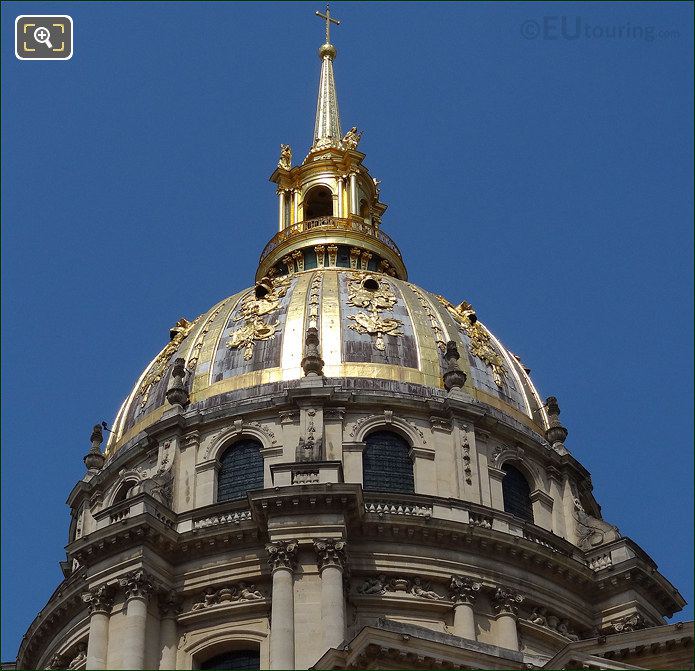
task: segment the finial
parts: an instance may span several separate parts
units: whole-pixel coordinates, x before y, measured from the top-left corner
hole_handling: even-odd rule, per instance
[[[311,327],[306,330],[305,349],[305,355],[301,362],[301,364],[306,376],[322,376],[324,362],[321,358],[319,352],[319,342],[318,329],[315,327]]]
[[[325,44],[322,46],[326,46],[330,45],[330,24],[340,25],[340,20],[335,19],[331,17],[329,3],[326,3],[326,11],[324,15],[318,11],[315,12],[316,15],[325,20],[326,24],[325,29]],[[335,51],[334,49],[333,57],[335,57]]]
[[[443,377],[445,388],[448,392],[454,388],[462,388],[466,380],[466,375],[461,369],[458,363],[460,356],[455,340],[446,342],[446,350],[444,357],[446,361],[446,368]]]
[[[93,428],[90,438],[91,444],[91,449],[83,458],[85,465],[89,471],[99,471],[103,466],[105,459],[104,455],[100,452],[100,447],[103,442],[103,433],[101,424],[96,424]]]
[[[568,434],[568,430],[561,424],[559,419],[560,411],[559,405],[556,397],[551,396],[547,398],[545,406],[547,410],[549,427],[546,431],[546,438],[555,450],[559,452],[566,452],[564,441]]]
[[[169,387],[166,392],[166,397],[170,404],[184,407],[189,403],[189,396],[184,384],[185,370],[185,359],[179,357],[175,359],[174,366],[171,375],[171,381]]]

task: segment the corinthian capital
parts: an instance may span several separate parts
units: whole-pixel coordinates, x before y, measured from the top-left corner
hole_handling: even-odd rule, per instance
[[[463,576],[458,576],[454,575],[451,579],[450,587],[451,597],[455,603],[473,604],[474,603],[481,588],[481,584],[472,580],[471,578]]]
[[[328,539],[324,538],[314,540],[314,549],[316,553],[318,566],[320,571],[329,566],[334,566],[343,571],[347,564],[346,550],[345,552],[346,544],[343,540],[337,539]]]
[[[266,550],[269,555],[268,560],[272,570],[283,569],[288,569],[293,572],[297,559],[298,542],[294,540],[288,541],[278,541],[266,544]]]
[[[137,569],[119,580],[120,588],[124,589],[127,598],[142,598],[147,599],[154,590],[153,582],[150,575],[141,569]]]
[[[98,612],[110,614],[113,603],[113,590],[105,585],[101,585],[93,588],[82,594],[82,599],[88,606],[90,613],[94,613]]]
[[[494,609],[497,614],[505,614],[517,616],[518,606],[524,601],[524,597],[517,592],[507,587],[498,587],[492,600]]]

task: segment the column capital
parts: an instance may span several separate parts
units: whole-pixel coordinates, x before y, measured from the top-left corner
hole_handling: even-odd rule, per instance
[[[516,618],[518,610],[518,606],[525,600],[523,596],[511,588],[500,586],[495,591],[492,601],[495,613],[499,615],[510,615]]]
[[[335,566],[341,570],[345,569],[347,565],[346,546],[346,542],[341,539],[320,538],[313,541],[313,546],[316,553],[318,566],[320,571],[329,566]]]
[[[127,599],[138,598],[147,600],[154,590],[152,577],[145,570],[139,569],[126,575],[119,580],[119,585],[125,592]]]
[[[297,562],[298,541],[293,540],[287,541],[277,541],[266,544],[266,550],[269,554],[268,561],[273,572],[279,569],[286,569],[293,572]]]
[[[180,594],[173,590],[172,590],[159,593],[158,605],[161,617],[174,619],[178,616],[182,609],[181,604],[182,600]]]
[[[468,577],[464,576],[453,575],[451,578],[450,589],[451,597],[455,604],[464,604],[473,605],[482,586],[481,583],[475,581]]]
[[[83,602],[87,604],[91,615],[92,613],[103,613],[109,615],[113,604],[113,589],[109,586],[103,585],[89,589],[89,590],[81,595]]]

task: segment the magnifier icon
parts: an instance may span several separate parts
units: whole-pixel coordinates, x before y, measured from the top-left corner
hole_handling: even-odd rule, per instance
[[[40,43],[44,44],[50,49],[52,49],[52,45],[50,41],[50,31],[46,28],[42,26],[38,26],[35,30],[33,34],[35,40]]]

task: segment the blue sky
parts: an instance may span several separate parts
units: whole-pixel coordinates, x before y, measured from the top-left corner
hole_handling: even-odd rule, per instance
[[[360,147],[389,207],[383,226],[402,248],[412,280],[455,301],[470,300],[487,326],[529,366],[542,395],[557,395],[568,431],[567,447],[590,471],[605,517],[642,546],[689,602],[693,597],[693,390],[692,3],[467,4],[335,2],[331,11],[344,22],[332,32],[338,52],[335,68],[344,129],[356,124],[365,131]],[[276,198],[268,177],[276,165],[279,143],[290,143],[300,160],[311,141],[323,27],[314,13],[321,3],[39,3],[2,3],[2,552],[2,659],[13,658],[24,631],[58,584],[70,518],[65,499],[82,472],[92,424],[111,419],[141,370],[166,342],[169,328],[181,316],[192,319],[219,299],[252,284],[259,252],[276,229]],[[75,27],[75,56],[68,62],[21,62],[14,57],[13,30],[17,14],[71,14]],[[693,619],[691,605],[677,619]],[[579,19],[581,34],[570,40]]]

